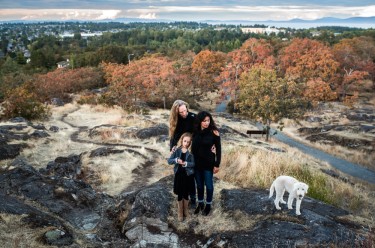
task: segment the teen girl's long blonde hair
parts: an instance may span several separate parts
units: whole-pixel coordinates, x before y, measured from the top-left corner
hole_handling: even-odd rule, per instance
[[[189,152],[191,150],[192,140],[192,134],[188,132],[186,132],[182,134],[177,144],[177,147],[182,147],[182,143],[184,138],[186,137],[190,137],[190,144],[188,148]]]
[[[189,104],[181,100],[175,100],[175,101],[172,106],[170,111],[169,122],[169,138],[172,138],[176,129],[178,120],[179,111],[179,107],[185,105],[188,111]]]

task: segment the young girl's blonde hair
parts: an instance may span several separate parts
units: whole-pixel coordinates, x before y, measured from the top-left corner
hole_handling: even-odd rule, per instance
[[[192,134],[188,132],[186,132],[182,134],[177,144],[177,147],[182,147],[182,143],[184,138],[186,137],[190,137],[190,144],[188,148],[190,150],[192,142]]]
[[[169,122],[169,138],[172,138],[176,129],[178,120],[179,111],[179,107],[185,105],[188,111],[189,104],[181,100],[175,100],[175,101],[172,106],[170,111]]]

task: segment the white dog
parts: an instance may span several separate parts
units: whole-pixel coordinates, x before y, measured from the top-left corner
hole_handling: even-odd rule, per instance
[[[289,193],[288,202],[288,209],[293,209],[292,206],[294,198],[296,198],[296,215],[300,215],[300,208],[301,202],[308,189],[308,185],[302,182],[300,182],[294,178],[289,176],[280,176],[275,179],[270,188],[270,192],[269,197],[270,199],[273,195],[274,189],[276,192],[276,197],[274,201],[274,202],[276,209],[280,210],[279,202],[283,203],[283,204],[287,203],[283,200],[283,196],[285,192],[285,190]]]

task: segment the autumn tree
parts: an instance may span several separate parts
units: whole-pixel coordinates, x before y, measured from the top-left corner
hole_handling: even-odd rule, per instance
[[[181,93],[189,88],[189,84],[183,85],[185,78],[178,73],[177,74],[178,69],[171,60],[166,57],[157,54],[153,55],[147,56],[139,60],[134,60],[128,65],[122,65],[110,63],[103,63],[102,66],[105,76],[106,81],[109,85],[108,97],[112,103],[121,106],[126,109],[131,110],[138,110],[133,108],[137,102],[156,103],[160,102],[164,99],[170,102],[177,97],[177,92]]]
[[[238,86],[238,79],[242,73],[248,71],[252,67],[256,65],[262,65],[268,68],[273,69],[276,61],[273,55],[275,50],[268,40],[251,38],[244,42],[240,48],[228,53],[227,57],[227,61],[225,66],[222,70],[220,77],[224,82],[223,87],[228,89],[231,93],[232,97],[235,97]]]
[[[202,92],[211,91],[217,89],[217,83],[219,79],[218,77],[221,71],[225,64],[225,54],[220,52],[216,52],[205,50],[197,54],[194,58],[192,65],[192,74],[194,81],[195,85],[194,86],[199,89],[202,94]]]
[[[357,37],[350,39],[343,39],[337,44],[333,47],[333,51],[336,59],[340,64],[340,79],[338,82],[337,87],[344,100],[351,97],[346,95],[350,89],[355,96],[358,92],[361,82],[368,77],[374,81],[375,77],[375,42],[373,38],[369,37]]]
[[[262,66],[255,66],[248,71],[242,74],[239,83],[240,93],[236,105],[240,112],[254,119],[261,121],[266,126],[267,132],[267,141],[271,122],[279,122],[283,118],[289,118],[294,119],[302,116],[304,110],[305,103],[301,96],[302,89],[301,85],[293,81],[283,78],[277,77],[276,71]]]
[[[329,84],[334,83],[339,64],[335,59],[333,54],[331,48],[318,41],[307,39],[308,38],[302,39],[297,38],[292,40],[292,43],[280,51],[279,58],[279,63],[281,71],[286,77],[299,83],[305,83],[310,80],[319,78],[323,81]]]
[[[307,100],[312,103],[313,106],[315,106],[321,101],[329,101],[337,99],[337,94],[331,89],[330,85],[325,82],[319,78],[315,79],[312,79],[307,82],[304,90],[303,94],[306,99]]]

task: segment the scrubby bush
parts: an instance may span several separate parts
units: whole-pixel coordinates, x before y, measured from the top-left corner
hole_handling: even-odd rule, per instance
[[[69,98],[68,93],[75,93],[81,91],[85,89],[91,89],[104,86],[104,81],[103,76],[101,71],[95,68],[80,68],[76,69],[57,69],[53,71],[46,74],[39,74],[33,82],[34,87],[39,90],[35,93],[37,93],[39,98],[41,102],[47,101],[53,98],[67,99]]]
[[[3,117],[7,118],[11,118],[21,116],[27,119],[38,119],[46,117],[49,115],[48,107],[39,101],[37,95],[29,90],[26,84],[22,86],[14,89],[6,93],[5,100],[3,106],[4,110],[3,111]]]

